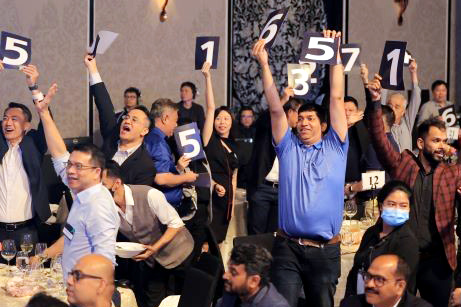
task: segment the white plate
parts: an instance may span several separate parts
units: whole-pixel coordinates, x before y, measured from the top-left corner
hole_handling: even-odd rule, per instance
[[[122,258],[131,258],[139,254],[145,250],[145,249],[142,244],[133,242],[116,242],[115,251],[117,255],[118,256]]]

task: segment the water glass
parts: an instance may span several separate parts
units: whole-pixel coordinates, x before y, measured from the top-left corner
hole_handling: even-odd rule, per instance
[[[21,251],[19,251],[16,256],[16,265],[19,269],[20,271],[24,273],[28,270],[29,264],[29,260],[28,253]]]

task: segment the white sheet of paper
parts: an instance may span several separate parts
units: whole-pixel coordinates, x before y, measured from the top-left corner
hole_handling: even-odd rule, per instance
[[[459,130],[461,128],[455,127],[447,127],[446,130],[448,141],[448,142],[452,142],[458,140],[458,136]]]
[[[119,34],[114,32],[104,30],[99,32],[98,32],[97,36],[99,36],[99,42],[98,44],[96,53],[99,54],[104,54],[106,51],[111,45],[115,40]],[[93,53],[95,47],[96,39],[94,39],[93,43],[87,50],[89,54]]]
[[[370,172],[362,173],[362,183],[363,191],[367,190],[378,189],[382,188],[385,182],[385,172],[383,171],[374,171]]]

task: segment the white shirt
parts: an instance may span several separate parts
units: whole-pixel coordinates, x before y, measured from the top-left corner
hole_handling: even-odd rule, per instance
[[[393,307],[397,307],[401,300],[401,298],[395,303],[397,304],[393,305]],[[372,306],[375,307],[375,305]]]
[[[65,281],[68,274],[79,259],[84,256],[93,253],[101,254],[109,259],[115,264],[115,251],[116,237],[120,223],[119,217],[117,213],[116,206],[110,193],[101,183],[99,183],[76,194],[74,200],[71,210],[68,217],[66,228],[69,224],[74,231],[72,238],[65,236],[64,247],[62,258],[62,264],[64,279]],[[70,155],[67,153],[63,156],[52,160],[56,173],[60,175],[64,183],[67,185],[67,178],[65,170],[65,164],[68,160]]]
[[[126,150],[120,150],[120,146],[119,144],[117,152],[114,155],[112,159],[113,160],[119,164],[119,166],[121,166],[129,156],[133,154],[142,144],[141,142],[140,144],[136,146]]]
[[[11,146],[9,143],[9,148],[3,158],[0,168],[0,222],[7,223],[22,222],[33,218],[32,201],[30,190],[29,180],[22,161],[22,152],[18,144]]]
[[[272,167],[270,171],[266,177],[265,178],[266,180],[271,182],[278,183],[279,181],[279,164],[278,157],[275,157],[275,159]]]
[[[177,212],[167,201],[163,193],[155,188],[151,188],[147,194],[149,207],[153,215],[155,215],[163,225],[172,228],[179,228],[185,225],[184,224]],[[126,206],[125,213],[117,206],[118,213],[120,214],[120,217],[127,221],[128,224],[132,225],[133,221],[133,208],[135,204],[134,201],[131,189],[126,185],[124,185],[125,197]]]

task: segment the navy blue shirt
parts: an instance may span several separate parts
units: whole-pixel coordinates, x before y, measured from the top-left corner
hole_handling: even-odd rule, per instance
[[[157,173],[167,173],[178,174],[172,153],[166,139],[166,135],[158,128],[154,127],[144,139],[144,143],[146,148],[154,162]],[[176,208],[180,206],[182,198],[182,184],[174,187],[158,186],[158,189],[163,192],[168,202]]]
[[[318,142],[310,146],[304,145],[296,135],[289,128],[278,145],[274,146],[279,162],[279,227],[288,235],[294,237],[308,238],[316,240],[330,240],[340,232],[343,215],[345,174],[346,168],[348,145],[348,138],[343,142],[331,127],[326,135]]]

